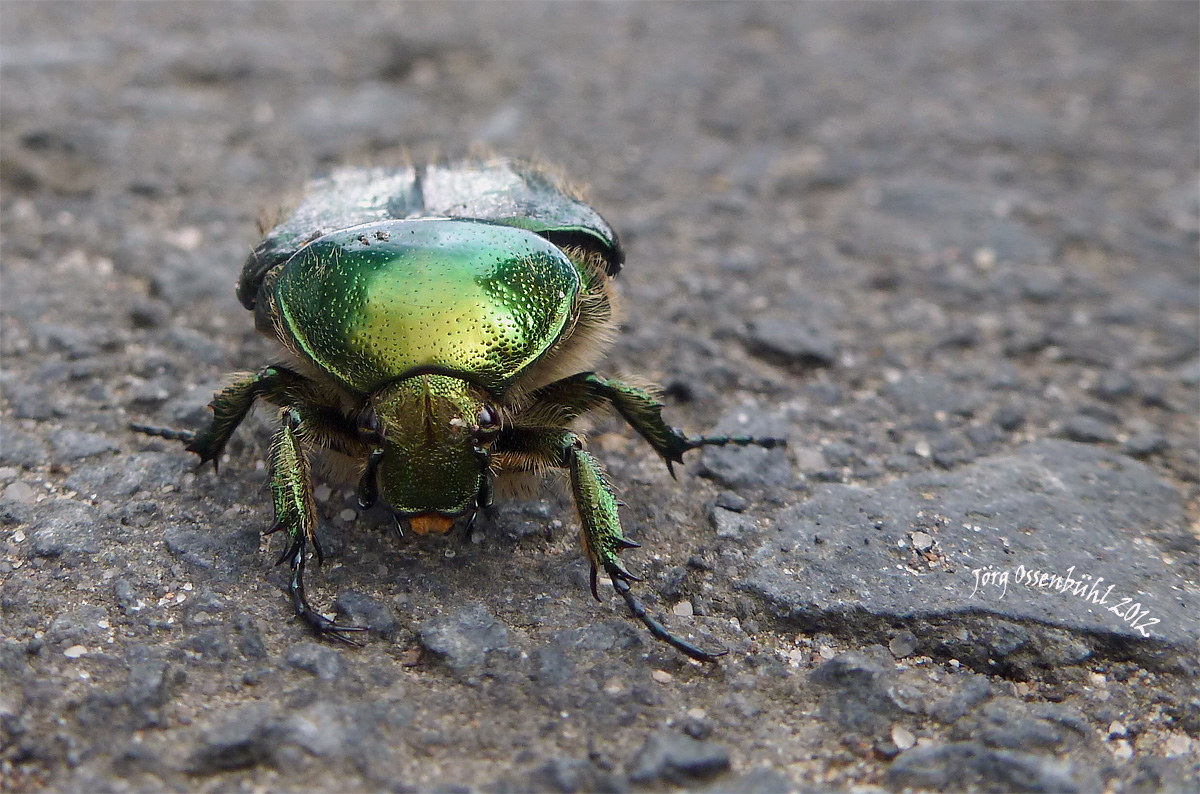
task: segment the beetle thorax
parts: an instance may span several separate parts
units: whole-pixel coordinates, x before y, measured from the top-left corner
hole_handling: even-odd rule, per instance
[[[372,401],[384,441],[385,454],[380,464],[379,481],[381,495],[397,514],[408,516],[435,514],[455,517],[473,509],[485,475],[486,457],[479,436],[479,416],[486,403],[486,392],[465,381],[451,376],[425,373],[392,382],[374,395]],[[434,522],[435,529],[449,528],[447,522]]]

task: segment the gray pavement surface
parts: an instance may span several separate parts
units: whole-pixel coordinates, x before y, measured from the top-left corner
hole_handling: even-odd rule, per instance
[[[1200,7],[1193,3],[614,4],[123,3],[0,4],[0,789],[18,791],[469,791],[779,790],[1200,791],[1200,163]],[[549,162],[580,184],[623,236],[629,259],[619,281],[626,318],[603,371],[661,383],[675,425],[789,436],[788,449],[694,452],[676,482],[628,428],[608,417],[595,422],[591,443],[619,486],[642,600],[677,632],[731,651],[718,665],[698,665],[650,638],[615,599],[591,600],[570,503],[559,489],[504,503],[494,524],[468,538],[395,538],[384,515],[357,512],[351,491],[335,485],[317,490],[327,563],[308,577],[316,605],[372,629],[362,649],[316,639],[291,617],[275,555],[265,468],[270,411],[245,423],[214,475],[173,444],[131,434],[129,420],[195,427],[228,373],[269,363],[273,353],[232,291],[260,223],[335,165],[459,157],[479,148]]]

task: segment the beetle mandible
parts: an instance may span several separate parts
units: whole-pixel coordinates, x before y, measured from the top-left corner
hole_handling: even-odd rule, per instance
[[[622,535],[616,497],[603,469],[572,427],[580,415],[611,405],[671,467],[689,450],[710,445],[780,446],[784,440],[730,435],[686,436],[662,420],[662,404],[647,391],[590,371],[611,339],[615,323],[612,282],[625,260],[617,235],[599,213],[528,162],[494,159],[400,168],[344,168],[317,182],[291,215],[268,232],[247,260],[236,289],[240,302],[255,314],[256,329],[283,345],[284,358],[216,393],[211,422],[198,432],[133,423],[134,430],[186,443],[186,449],[215,465],[232,434],[258,399],[279,407],[279,425],[269,450],[274,522],[266,533],[283,532],[289,540],[279,562],[290,562],[289,592],[296,614],[317,632],[343,640],[363,627],[334,622],[310,606],[303,580],[309,543],[320,562],[310,456],[323,453],[351,466],[364,509],[382,499],[401,523],[420,535],[439,532],[491,505],[496,478],[529,477],[557,467],[567,472],[595,598],[600,571],[652,635],[697,660],[712,661],[725,652],[707,652],[673,634],[648,614],[629,586],[638,580],[619,561],[618,552],[639,546]]]

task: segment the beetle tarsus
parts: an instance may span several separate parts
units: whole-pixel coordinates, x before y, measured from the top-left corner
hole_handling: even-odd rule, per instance
[[[694,449],[705,446],[756,446],[767,449],[779,447],[786,447],[788,439],[771,437],[737,436],[723,434],[709,436],[697,435],[686,438],[687,450]]]
[[[701,662],[712,663],[728,653],[727,648],[714,652],[705,651],[672,633],[647,613],[645,608],[632,592],[627,581],[618,572],[609,568],[608,572],[615,590],[624,600],[632,615],[640,620],[654,637],[670,645],[691,658]]]
[[[190,430],[163,427],[134,422],[130,422],[128,426],[132,430],[143,434],[175,441],[190,443],[194,440],[196,433]]]
[[[295,540],[281,559],[280,563],[291,557],[292,576],[289,582],[288,590],[296,615],[304,621],[319,636],[331,638],[355,647],[362,647],[363,643],[346,636],[344,634],[366,631],[367,627],[341,624],[326,617],[312,607],[307,598],[303,581],[303,574],[305,566],[305,544],[302,537]]]
[[[129,422],[130,429],[140,433],[173,441],[183,442],[185,446],[185,451],[197,454],[200,458],[199,466],[203,466],[207,462],[212,461],[215,471],[219,471],[218,460],[221,450],[213,447],[208,441],[210,434],[205,431],[198,433],[191,430],[161,427],[134,422]]]

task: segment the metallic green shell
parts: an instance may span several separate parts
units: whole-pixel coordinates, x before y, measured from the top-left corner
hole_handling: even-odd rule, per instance
[[[561,188],[549,175],[526,163],[504,159],[467,161],[421,167],[393,168],[342,168],[315,182],[291,215],[268,233],[247,260],[238,283],[237,297],[248,310],[255,307],[265,275],[297,252],[312,238],[365,223],[420,218],[447,218],[482,221],[527,229],[560,246],[577,246],[603,256],[609,276],[618,273],[625,257],[615,232],[599,213]]]
[[[550,348],[567,327],[573,303],[581,287],[580,273],[559,248],[533,233],[516,228],[461,220],[412,220],[366,224],[326,235],[300,250],[267,282],[272,310],[285,343],[352,391],[369,394],[389,381],[423,370],[458,375],[495,393],[502,392],[526,368]]]
[[[375,408],[387,441],[378,474],[381,494],[394,512],[406,515],[431,512],[457,516],[469,509],[478,496],[484,474],[470,432],[484,403],[485,395],[462,380],[442,375],[426,374],[389,383],[376,395]]]

